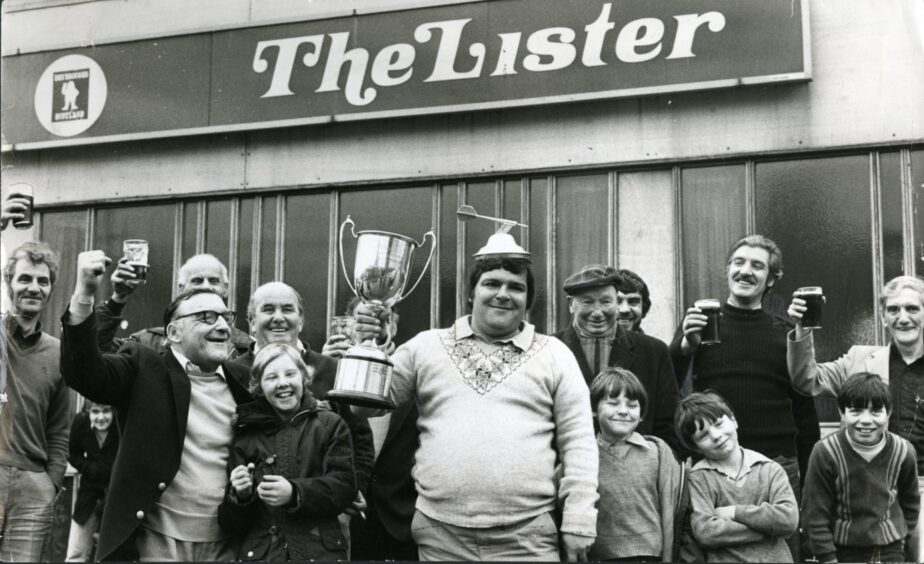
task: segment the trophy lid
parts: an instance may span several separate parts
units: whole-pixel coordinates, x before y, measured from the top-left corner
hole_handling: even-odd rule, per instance
[[[514,226],[529,227],[524,224],[511,220],[480,215],[476,213],[473,207],[469,205],[462,205],[457,212],[461,219],[465,220],[476,218],[491,220],[498,224],[497,232],[489,237],[485,245],[473,255],[476,260],[485,260],[491,258],[502,258],[530,260],[530,253],[520,246],[509,232]]]

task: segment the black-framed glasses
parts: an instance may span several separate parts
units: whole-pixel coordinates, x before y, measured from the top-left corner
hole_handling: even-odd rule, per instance
[[[174,317],[174,321],[182,318],[196,316],[196,321],[211,325],[215,324],[219,317],[223,318],[229,326],[233,324],[236,318],[236,312],[232,311],[218,312],[210,310],[205,310],[186,314]]]

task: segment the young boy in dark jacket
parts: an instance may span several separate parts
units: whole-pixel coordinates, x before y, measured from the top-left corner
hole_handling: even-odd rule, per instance
[[[350,505],[356,494],[350,434],[344,421],[337,415],[321,407],[308,390],[311,375],[298,352],[288,345],[271,344],[264,347],[255,356],[250,387],[256,396],[255,401],[238,406],[234,440],[229,459],[230,484],[224,500],[219,509],[219,523],[225,529],[244,538],[239,557],[243,560],[342,560],[347,558],[347,547],[336,516]]]

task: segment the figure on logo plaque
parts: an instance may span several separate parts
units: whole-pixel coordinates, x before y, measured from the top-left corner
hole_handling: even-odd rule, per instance
[[[435,250],[435,236],[432,230],[427,232],[420,243],[406,236],[383,231],[367,230],[356,233],[354,221],[348,216],[340,228],[340,261],[348,284],[355,295],[366,304],[376,309],[390,308],[413,292],[422,279],[429,265]],[[396,406],[388,397],[392,374],[392,363],[385,352],[393,337],[393,329],[389,326],[386,341],[380,346],[370,339],[352,346],[339,362],[334,388],[328,395],[352,404],[377,408],[392,409]],[[431,251],[418,279],[408,291],[404,291],[411,266],[414,249],[422,247],[428,236],[431,240]],[[344,262],[343,245],[343,232],[347,224],[351,225],[351,231],[357,243],[353,280],[352,284]]]

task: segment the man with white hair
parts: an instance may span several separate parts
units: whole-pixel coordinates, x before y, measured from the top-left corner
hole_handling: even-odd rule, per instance
[[[787,362],[794,387],[801,392],[816,396],[836,396],[844,382],[852,375],[863,372],[875,374],[888,384],[893,396],[893,406],[889,423],[889,430],[910,441],[917,451],[918,475],[924,473],[924,404],[921,399],[924,394],[924,280],[910,276],[898,276],[884,285],[879,297],[882,322],[890,336],[890,344],[883,346],[853,345],[844,356],[830,362],[816,363],[812,329],[802,327],[801,321],[806,308],[805,301],[795,296],[787,312],[797,324],[787,340]],[[909,543],[909,558],[919,559],[924,552],[920,545],[922,526],[919,518],[919,526],[913,536],[915,540]]]
[[[119,261],[110,278],[113,290],[112,296],[97,307],[96,312],[99,325],[99,341],[102,351],[115,352],[124,341],[114,336],[123,322],[122,311],[132,294],[140,283],[127,259],[123,257]],[[199,254],[191,257],[181,266],[177,275],[177,293],[181,294],[192,289],[202,288],[211,289],[228,302],[229,282],[228,270],[218,258],[210,254]],[[158,350],[165,347],[165,327],[150,327],[133,333],[129,338]],[[230,341],[232,358],[246,354],[252,341],[247,333],[232,327]]]

